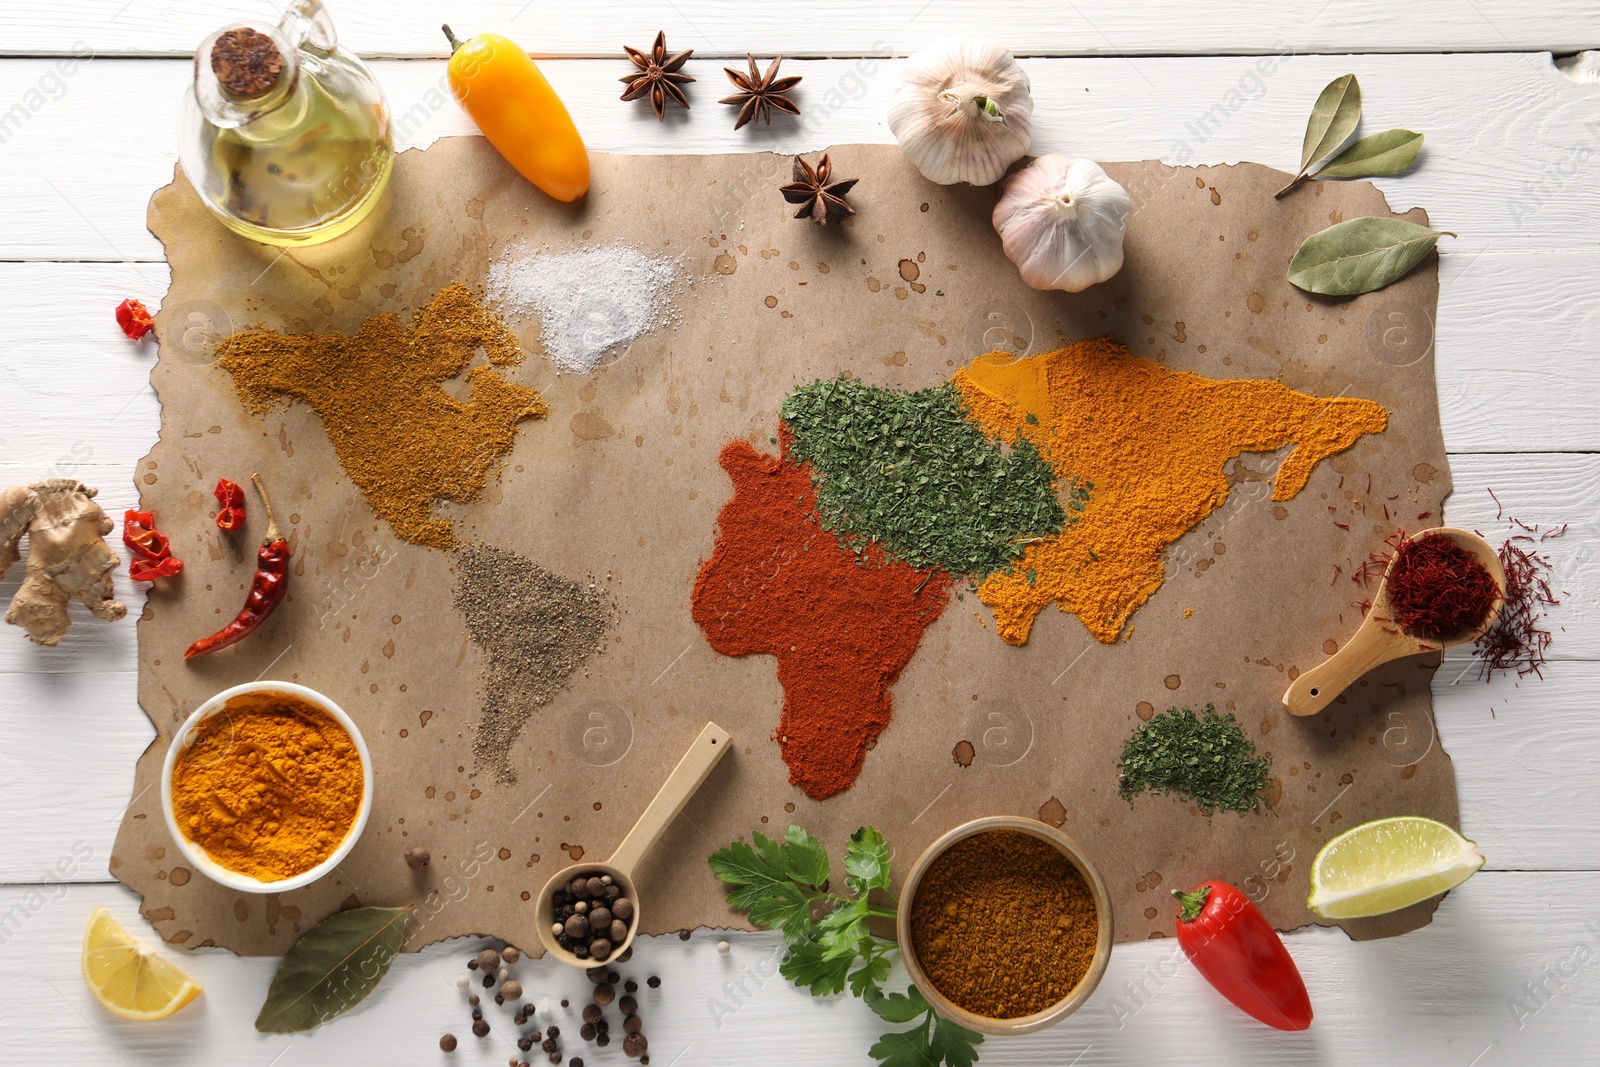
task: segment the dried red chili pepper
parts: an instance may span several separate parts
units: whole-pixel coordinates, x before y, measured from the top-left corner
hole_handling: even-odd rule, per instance
[[[130,562],[129,575],[134,581],[153,581],[157,578],[176,575],[182,568],[182,561],[171,556],[168,538],[154,528],[153,512],[129,510],[125,513],[123,541],[136,558]]]
[[[224,530],[234,530],[243,525],[245,518],[245,499],[242,489],[237,483],[225,478],[219,478],[214,494],[222,507],[215,519],[217,526]]]
[[[216,633],[195,642],[184,652],[186,660],[226,647],[243,639],[269,617],[286,595],[290,552],[287,541],[281,536],[270,502],[259,475],[253,473],[252,481],[261,497],[267,514],[268,530],[258,554],[257,568],[244,606],[232,621]]]
[[[136,559],[130,562],[129,573],[130,578],[135,581],[152,582],[158,578],[174,576],[180,572],[183,565],[181,561],[169,555],[159,560]]]
[[[154,322],[152,315],[141,301],[129,298],[121,302],[115,310],[116,321],[127,337],[133,340],[140,340],[153,328]]]

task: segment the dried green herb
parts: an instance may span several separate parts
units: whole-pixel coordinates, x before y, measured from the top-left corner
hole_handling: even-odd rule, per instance
[[[1314,175],[1319,178],[1351,179],[1398,174],[1409,168],[1417,159],[1424,140],[1424,134],[1404,129],[1390,129],[1361,138],[1327,163]]]
[[[1259,793],[1267,786],[1271,762],[1269,757],[1256,757],[1254,744],[1246,738],[1231,712],[1218,716],[1213,705],[1207,704],[1200,718],[1190,709],[1171,708],[1141,725],[1125,743],[1120,763],[1119,793],[1128,802],[1145,790],[1160,794],[1176,794],[1190,800],[1208,817],[1219,810],[1252,812],[1261,805]]]
[[[1301,165],[1293,180],[1275,195],[1281,197],[1310,175],[1313,168],[1334,154],[1355,131],[1361,116],[1361,90],[1353,72],[1336,78],[1323,89],[1313,107],[1304,136]]]
[[[1306,239],[1293,256],[1288,271],[1288,281],[1304,291],[1341,297],[1379,290],[1405,276],[1419,264],[1446,233],[1395,218],[1363,217],[1340,222]]]
[[[280,963],[254,1027],[263,1033],[293,1033],[311,1029],[334,1018],[358,1004],[375,989],[403,945],[410,908],[362,907],[335,913],[301,936]]]
[[[1008,567],[1021,556],[1028,542],[1057,534],[1072,521],[1056,495],[1053,473],[1031,442],[1021,438],[1010,449],[989,438],[969,414],[957,388],[952,384],[911,392],[886,389],[843,377],[796,388],[780,412],[792,435],[786,453],[791,462],[811,462],[819,521],[859,556],[872,541],[880,544],[889,559],[980,578]],[[1072,486],[1068,498],[1075,513],[1089,496],[1081,486]]]

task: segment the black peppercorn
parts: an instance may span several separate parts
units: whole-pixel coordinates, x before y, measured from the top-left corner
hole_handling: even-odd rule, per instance
[[[517,1040],[517,1047],[524,1052],[530,1051],[534,1043],[531,1036],[523,1036]]]
[[[651,989],[656,989],[660,987],[661,983],[659,976],[652,975],[647,978],[646,983]]]
[[[563,1008],[567,1008],[569,1005],[569,1000],[564,998],[560,1002],[560,1006]]]
[[[570,1067],[584,1067],[584,1061],[580,1058],[575,1058],[570,1061]]]
[[[541,1049],[547,1053],[556,1052],[559,1046],[553,1038],[547,1038],[541,1045]]]
[[[548,1038],[553,1039],[560,1037],[560,1029],[556,1026],[550,1026],[546,1031]],[[567,1002],[563,1001],[563,1006],[566,1006]]]
[[[441,1036],[439,1040],[439,1046],[441,1050],[447,1053],[454,1052],[457,1047],[457,1038],[452,1034],[447,1033]]]
[[[472,1030],[475,1036],[481,1038],[486,1037],[490,1031],[489,1023],[481,1019],[477,1019],[473,1024]]]
[[[631,1016],[637,1014],[638,1004],[637,999],[631,995],[624,995],[618,1002],[619,1010],[626,1016]]]
[[[478,966],[475,958],[468,962],[467,966],[469,970],[477,970]]]
[[[648,1067],[650,1061],[648,1054],[641,1056],[639,1060],[641,1067]]]
[[[495,978],[493,974],[484,974],[482,982],[483,987],[488,988],[492,987],[495,982]]]
[[[582,1018],[589,1023],[598,1023],[603,1016],[603,1010],[597,1003],[592,1003],[583,1007],[582,1014]]]
[[[535,1005],[528,1003],[523,1003],[521,1010],[522,1014],[531,1017],[536,1013]]]
[[[678,936],[681,941],[689,941],[692,933],[687,929],[680,929]]]
[[[614,985],[619,983],[621,976],[617,971],[613,970],[607,974],[607,982]]]
[[[635,993],[638,989],[638,985],[637,981],[630,978],[624,984],[624,990],[629,993]]]
[[[483,1013],[481,1008],[473,1008],[471,1012],[471,1016],[474,1021],[483,1019]]]
[[[514,1015],[514,1024],[519,1027],[526,1024],[527,1020],[526,1016],[520,1012]]]
[[[604,1033],[598,1033],[595,1039],[595,1044],[599,1047],[604,1047],[608,1046],[610,1040],[608,1034]]]
[[[609,1020],[602,1019],[596,1023],[596,1028],[598,1033],[609,1033]]]
[[[622,953],[617,956],[613,962],[620,964],[624,964],[631,960],[633,953],[633,946],[629,945]]]
[[[549,1062],[552,1064],[560,1064],[562,1060],[562,1057],[559,1051],[549,1053]]]
[[[581,1027],[579,1033],[581,1039],[585,1041],[593,1041],[598,1031],[593,1023],[585,1022]]]
[[[497,1006],[503,1006],[505,1002],[504,994],[497,993],[494,998],[495,1002]]]
[[[585,969],[585,977],[592,983],[597,984],[604,980],[608,970],[605,967],[598,966]]]

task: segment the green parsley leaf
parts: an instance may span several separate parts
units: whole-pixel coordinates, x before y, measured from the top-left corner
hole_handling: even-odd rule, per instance
[[[869,1006],[880,1017],[891,1023],[905,1023],[925,1014],[930,1010],[930,1006],[915,985],[909,987],[906,994],[890,993],[866,998]]]
[[[789,826],[783,850],[790,877],[795,881],[814,888],[820,887],[830,879],[830,868],[827,854],[818,839],[799,826]]]
[[[780,964],[780,973],[798,987],[809,989],[813,996],[823,996],[843,992],[852,961],[850,957],[828,957],[817,942],[807,941],[791,947]]]
[[[869,1056],[878,1061],[882,1067],[925,1067],[938,1061],[932,1059],[928,1045],[926,1026],[920,1025],[913,1029],[902,1033],[893,1032],[883,1035],[869,1050]]]
[[[886,840],[880,832],[871,826],[859,828],[852,836],[846,851],[845,866],[848,887],[862,898],[872,889],[887,889],[890,882],[890,853]]]
[[[849,984],[853,994],[867,999],[870,1006],[874,994],[881,996],[880,985],[888,977],[891,966],[887,956],[877,955],[849,975]]]
[[[928,1040],[928,1049],[930,1057],[934,1063],[942,1062],[950,1067],[971,1067],[978,1059],[977,1046],[984,1042],[983,1035],[967,1029],[938,1015],[930,1010],[933,1018],[933,1031]]]

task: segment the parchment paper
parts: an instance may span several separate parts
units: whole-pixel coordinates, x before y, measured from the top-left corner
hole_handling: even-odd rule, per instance
[[[890,146],[835,146],[835,174],[859,179],[856,220],[838,230],[796,220],[779,195],[790,161],[770,155],[595,157],[593,192],[577,207],[553,203],[512,172],[480,138],[455,138],[400,156],[387,200],[357,231],[321,247],[284,253],[234,237],[212,220],[181,177],[153,197],[149,221],[171,260],[174,281],[158,316],[161,437],[136,477],[186,567],[182,580],[153,592],[139,625],[140,699],[159,732],[139,767],[111,866],[168,941],[270,955],[343,903],[419,904],[407,947],[466,933],[496,934],[537,952],[530,896],[560,864],[609,855],[705,720],[719,721],[738,743],[639,871],[644,931],[745,925],[705,866],[706,854],[738,835],[803,824],[839,853],[849,832],[869,821],[888,834],[901,874],[933,838],[963,820],[1005,812],[1044,818],[1080,841],[1112,887],[1118,940],[1163,936],[1173,925],[1170,889],[1217,877],[1242,886],[1280,929],[1306,924],[1307,867],[1322,841],[1363,820],[1406,812],[1458,822],[1451,763],[1436,741],[1428,685],[1438,659],[1403,661],[1374,672],[1324,715],[1297,721],[1279,706],[1289,680],[1354,633],[1364,592],[1346,577],[1396,527],[1435,526],[1450,483],[1436,407],[1431,326],[1438,288],[1433,262],[1390,289],[1347,301],[1312,298],[1287,285],[1284,268],[1299,240],[1339,219],[1388,211],[1369,183],[1314,182],[1275,202],[1284,175],[1264,167],[1172,168],[1156,163],[1108,164],[1135,202],[1123,272],[1083,294],[1038,293],[1022,285],[989,225],[996,190],[931,186]],[[1389,429],[1320,466],[1297,499],[1268,501],[1274,456],[1242,457],[1228,502],[1169,551],[1169,580],[1135,616],[1131,640],[1100,645],[1071,617],[1047,608],[1025,648],[1003,645],[974,595],[950,604],[893,690],[894,714],[853,790],[819,803],[790,786],[772,736],[782,699],[771,659],[714,654],[690,618],[689,591],[731,488],[715,457],[733,437],[770,448],[780,402],[792,386],[847,369],[873,384],[922,388],[992,348],[1041,353],[1072,339],[1110,334],[1139,354],[1212,377],[1275,378],[1304,393],[1369,397],[1390,409]],[[453,279],[481,287],[493,256],[517,239],[558,252],[618,240],[681,262],[680,324],[645,335],[592,375],[556,375],[527,328],[528,361],[507,376],[542,390],[552,415],[524,425],[496,483],[476,505],[449,508],[465,535],[525,554],[562,575],[605,583],[622,610],[612,643],[521,734],[511,787],[475,771],[470,750],[482,663],[451,603],[450,555],[401,542],[371,511],[338,466],[316,417],[301,405],[260,418],[245,413],[206,339],[249,324],[300,332],[350,331],[380,310],[408,314]],[[376,801],[365,835],[337,874],[301,891],[257,898],[226,890],[184,867],[162,823],[156,779],[174,727],[207,696],[257,676],[298,681],[335,698],[360,724],[376,761]],[[1116,760],[1141,711],[1211,703],[1233,712],[1273,765],[1273,810],[1208,819],[1170,797],[1118,798]],[[181,651],[242,605],[260,526],[232,541],[211,523],[214,479],[259,471],[274,490],[295,550],[290,598],[268,625],[236,648],[185,664]],[[1346,926],[1354,937],[1391,935],[1428,922],[1428,906]],[[414,874],[402,857],[414,845],[431,851],[432,867]]]

